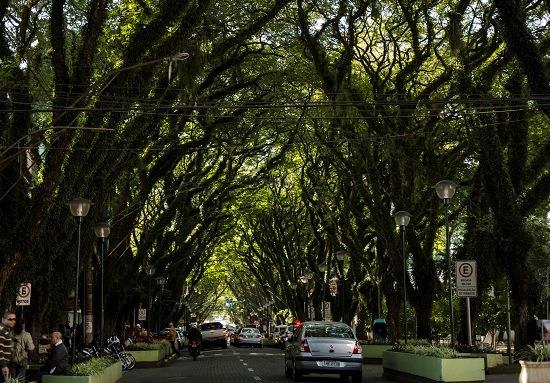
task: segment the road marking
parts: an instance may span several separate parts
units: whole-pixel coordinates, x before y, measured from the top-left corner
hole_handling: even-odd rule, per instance
[[[261,381],[261,378],[258,376],[254,376],[253,378],[257,381]]]
[[[250,372],[251,372],[255,371],[251,368],[248,368],[249,373]]]
[[[248,366],[248,364],[247,363],[243,363],[243,366]]]

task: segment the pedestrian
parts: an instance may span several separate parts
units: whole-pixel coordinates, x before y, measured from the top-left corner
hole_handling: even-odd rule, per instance
[[[17,319],[14,328],[14,335],[13,339],[14,343],[14,348],[12,357],[13,371],[13,376],[20,381],[24,381],[28,367],[29,352],[35,349],[31,334],[25,331],[25,323],[23,319]]]
[[[70,368],[69,363],[69,356],[68,351],[62,340],[62,334],[55,330],[51,335],[51,348],[49,352],[47,360],[35,377],[34,380],[41,383],[43,375],[66,375],[69,371]]]
[[[175,328],[172,322],[169,323],[168,334],[168,339],[171,345],[172,351],[179,357],[181,356],[180,352],[176,349],[175,342],[177,337],[177,333]]]
[[[4,382],[10,375],[10,365],[13,351],[13,347],[12,330],[15,324],[16,318],[15,313],[9,311],[5,311],[2,317],[2,323],[0,327],[0,366],[2,373],[2,377],[0,378],[0,382]]]

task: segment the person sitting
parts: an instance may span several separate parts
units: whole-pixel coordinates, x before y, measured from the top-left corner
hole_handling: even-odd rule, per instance
[[[69,354],[67,349],[62,340],[62,334],[55,330],[51,335],[51,348],[47,360],[35,377],[35,381],[42,383],[42,376],[47,375],[64,375],[68,373],[70,368],[69,363]]]

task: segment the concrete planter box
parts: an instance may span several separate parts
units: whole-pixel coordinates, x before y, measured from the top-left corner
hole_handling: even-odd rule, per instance
[[[391,349],[393,345],[371,344],[363,344],[362,347],[362,353],[364,358],[367,359],[380,359],[380,361],[383,357],[383,353]]]
[[[462,353],[459,355],[463,355],[467,357],[474,357],[483,358],[485,361],[485,368],[486,370],[504,365],[504,361],[502,355],[503,354],[493,353]]]
[[[112,365],[104,370],[101,374],[90,376],[74,376],[52,375],[47,375],[43,376],[42,382],[45,383],[114,383],[118,381],[122,376],[122,367],[121,362],[117,362]]]
[[[548,383],[550,376],[550,361],[544,362],[536,362],[524,361],[520,360],[521,370],[519,378],[519,383]]]
[[[400,352],[385,351],[383,354],[384,377],[392,380],[396,380],[400,382],[410,382],[419,381],[418,377],[424,378],[424,380],[432,382],[484,382],[485,378],[484,358],[467,358],[445,359]]]
[[[156,350],[126,351],[130,354],[133,355],[136,360],[136,363],[151,362],[157,362],[164,359],[165,355],[165,351],[164,346],[163,348]]]

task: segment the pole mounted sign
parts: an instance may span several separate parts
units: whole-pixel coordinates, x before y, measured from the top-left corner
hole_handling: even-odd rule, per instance
[[[141,321],[145,321],[147,316],[146,313],[146,309],[144,308],[139,308],[138,311],[138,320]]]
[[[467,261],[456,261],[456,283],[457,295],[464,298],[477,297],[477,272],[476,261],[469,260]]]
[[[19,287],[16,299],[16,305],[19,306],[28,306],[30,305],[31,295],[31,283],[21,283]]]

